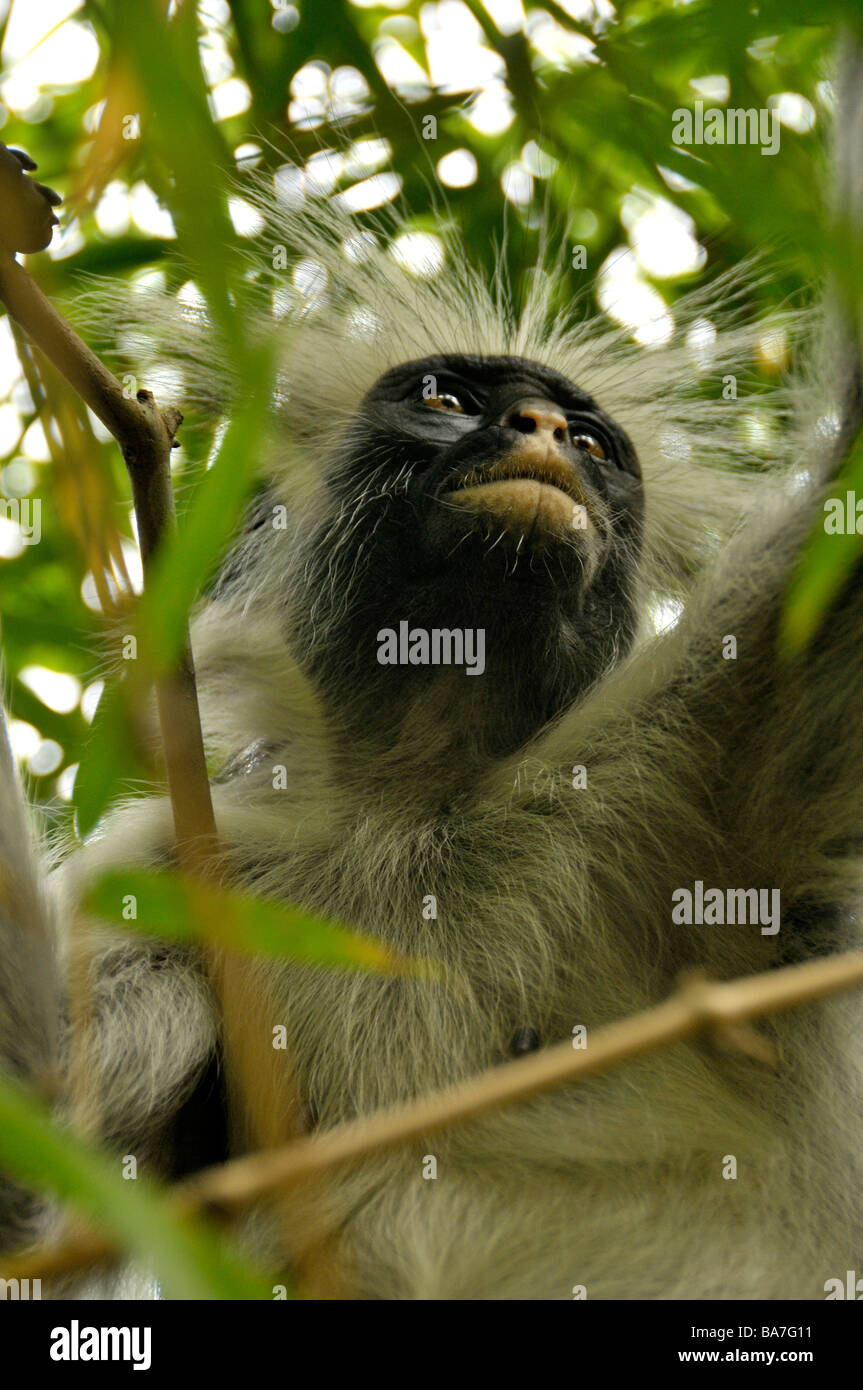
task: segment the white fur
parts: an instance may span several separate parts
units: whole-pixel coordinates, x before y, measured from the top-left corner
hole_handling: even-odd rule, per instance
[[[252,967],[260,1002],[247,1024],[264,1057],[275,1025],[285,1023],[303,1092],[326,1126],[502,1063],[515,1030],[529,1025],[548,1043],[623,1017],[664,997],[687,965],[726,978],[778,964],[811,908],[821,951],[854,939],[860,860],[847,850],[863,813],[863,743],[858,712],[860,599],[833,618],[824,645],[801,670],[779,665],[772,631],[795,556],[817,507],[819,466],[809,419],[777,436],[773,471],[766,480],[752,470],[740,424],[747,402],[706,402],[683,341],[649,352],[606,325],[550,318],[544,276],[518,322],[509,314],[500,282],[473,273],[451,240],[444,276],[426,282],[399,268],[381,244],[360,261],[343,253],[350,220],[325,203],[289,211],[262,188],[257,199],[271,229],[263,238],[326,267],[327,295],[317,304],[294,303],[275,325],[267,308],[289,280],[256,261],[261,331],[283,333],[279,397],[267,474],[293,514],[281,546],[257,536],[240,547],[248,575],[233,597],[209,601],[195,620],[194,640],[208,746],[227,758],[262,740],[269,750],[253,769],[214,790],[227,866],[258,890],[348,921],[406,952],[440,958],[461,987],[262,963]],[[310,523],[329,513],[319,469],[373,382],[389,365],[436,351],[507,352],[542,361],[586,388],[632,437],[644,467],[648,525],[642,596],[688,594],[686,617],[671,635],[650,638],[579,706],[512,759],[493,765],[459,746],[430,693],[374,755],[346,745],[289,645],[290,585]],[[591,1298],[814,1298],[861,1259],[860,1002],[855,996],[762,1025],[784,1050],[778,1073],[694,1043],[672,1049],[331,1178],[325,1195],[348,1284],[363,1297],[567,1299],[582,1284]],[[193,962],[178,957],[174,976],[161,980],[147,948],[113,942],[104,946],[103,1103],[111,1136],[149,1152],[165,1118],[192,1086],[217,1038],[214,1012]],[[147,295],[121,315],[159,353],[171,342],[187,400],[228,409],[235,383],[203,320]],[[774,939],[752,927],[682,928],[670,924],[671,890],[701,879],[712,886],[781,888],[786,928]],[[70,864],[68,893],[107,864],[157,860],[171,846],[170,812],[165,800],[151,797],[121,808]],[[710,374],[744,373],[761,327],[726,327]],[[674,309],[682,330],[734,289],[729,282]],[[810,490],[791,495],[787,471],[813,473]],[[829,385],[820,377],[802,393],[822,409]],[[738,662],[722,661],[722,638],[738,636]],[[588,789],[572,789],[569,769],[586,764]],[[274,765],[287,766],[289,790],[273,789]],[[438,919],[422,919],[424,895],[436,895]],[[422,1178],[423,1155],[437,1157],[437,1179]],[[249,1240],[263,1250],[269,1237],[253,1222]],[[737,1159],[737,1179],[722,1177],[729,1154]],[[835,929],[824,919],[828,904],[840,907]]]

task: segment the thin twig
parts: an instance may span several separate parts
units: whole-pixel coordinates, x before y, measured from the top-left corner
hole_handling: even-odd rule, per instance
[[[174,434],[183,417],[177,409],[160,410],[151,392],[140,389],[133,399],[87,345],[83,342],[12,255],[0,249],[0,301],[118,441],[132,484],[145,583],[150,583],[161,546],[176,527],[170,460]],[[293,1079],[272,1049],[262,1057],[251,1046],[247,1021],[255,1009],[254,974],[247,960],[212,947],[206,954],[207,973],[220,1011],[228,1077],[233,1086],[232,1100],[245,1120],[246,1136],[253,1149],[281,1145],[300,1132],[299,1107]],[[174,669],[156,681],[156,698],[179,863],[202,878],[218,871],[218,840],[206,763],[191,646],[187,630]]]
[[[150,391],[140,390],[132,398],[53,306],[26,271],[9,256],[0,254],[0,298],[12,315],[118,441],[131,479],[145,579],[150,579],[160,544],[176,528],[169,461],[174,434],[183,417],[175,409],[160,411]],[[206,768],[191,652],[187,639],[174,673],[157,683],[157,699],[175,828],[180,855],[199,868],[215,847],[216,829]]]
[[[569,1040],[534,1055],[490,1069],[460,1084],[278,1148],[252,1154],[195,1175],[173,1189],[168,1200],[174,1211],[187,1214],[203,1211],[225,1212],[286,1191],[296,1185],[338,1167],[479,1118],[507,1104],[523,1101],[566,1084],[583,1081],[664,1046],[701,1035],[727,1046],[750,1021],[863,985],[863,951],[855,951],[721,983],[692,976],[664,1003],[597,1031],[585,1050],[575,1050]],[[111,1239],[89,1234],[2,1264],[0,1270],[5,1278],[48,1277],[116,1256],[117,1246]],[[743,1032],[744,1052],[751,1050]]]

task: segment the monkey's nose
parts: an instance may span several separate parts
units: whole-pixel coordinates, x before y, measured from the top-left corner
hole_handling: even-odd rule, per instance
[[[559,408],[551,402],[540,398],[533,398],[520,401],[506,411],[499,421],[500,425],[513,429],[524,435],[536,434],[560,444],[567,439],[568,427],[566,417]]]

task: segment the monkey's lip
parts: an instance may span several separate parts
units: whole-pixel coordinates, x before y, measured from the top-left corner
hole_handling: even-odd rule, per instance
[[[545,534],[558,536],[576,529],[594,531],[575,469],[553,450],[536,448],[528,438],[525,445],[493,464],[471,471],[445,493],[445,501],[458,507],[491,516],[519,534]]]
[[[447,491],[447,496],[457,498],[459,493],[476,490],[497,483],[535,483],[556,489],[572,501],[583,504],[585,499],[579,486],[575,469],[560,456],[551,451],[541,454],[529,447],[525,447],[490,465],[470,472],[462,478],[456,486]]]

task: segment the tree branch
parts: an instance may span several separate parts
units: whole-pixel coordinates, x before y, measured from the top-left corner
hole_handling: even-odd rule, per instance
[[[24,170],[34,167],[24,154],[13,154],[0,144],[0,173],[11,183],[0,225],[0,301],[118,441],[131,481],[145,581],[149,583],[163,538],[177,528],[169,460],[176,430],[183,417],[178,410],[160,410],[151,392],[140,389],[133,399],[42,293],[29,274],[15,261],[13,251],[47,245],[55,219],[50,210],[60,198],[28,179]],[[248,961],[212,947],[205,955],[209,979],[219,1007],[233,1101],[246,1120],[247,1138],[254,1148],[283,1144],[299,1132],[299,1107],[291,1076],[273,1051],[262,1058],[251,1048],[247,1020],[258,1005]],[[217,871],[218,840],[206,763],[192,653],[187,629],[175,669],[156,681],[156,698],[179,863],[190,872],[205,877]]]
[[[183,1214],[211,1211],[219,1215],[286,1191],[338,1167],[479,1118],[507,1104],[513,1104],[567,1084],[583,1081],[676,1042],[699,1037],[774,1064],[775,1058],[763,1053],[766,1041],[747,1027],[754,1018],[777,1013],[863,985],[863,951],[855,951],[721,983],[691,974],[664,1003],[598,1030],[585,1050],[574,1050],[569,1039],[534,1055],[490,1069],[458,1085],[275,1149],[256,1153],[199,1173],[173,1189],[168,1201]],[[112,1239],[90,1234],[0,1264],[0,1273],[7,1278],[50,1277],[118,1255]]]

